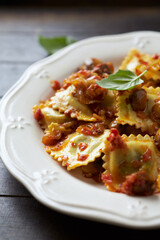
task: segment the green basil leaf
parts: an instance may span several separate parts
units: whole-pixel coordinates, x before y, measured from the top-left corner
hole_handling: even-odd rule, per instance
[[[39,42],[42,47],[49,53],[47,54],[52,54],[61,49],[75,42],[77,41],[72,37],[70,36],[66,36],[52,37],[53,38],[48,37],[44,37],[40,35],[39,38]]]
[[[123,90],[127,90],[133,88],[135,86],[140,84],[144,82],[140,77],[146,73],[148,71],[146,70],[138,76],[133,72],[129,70],[119,70],[114,74],[110,74],[108,77],[101,80],[96,83],[101,87],[104,88],[111,90],[119,90],[119,91]]]

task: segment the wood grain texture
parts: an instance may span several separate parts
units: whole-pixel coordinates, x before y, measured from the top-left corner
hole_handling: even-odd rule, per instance
[[[113,34],[141,30],[153,30],[160,31],[160,8],[140,9],[135,8],[131,9],[115,9],[111,8],[97,9],[77,9],[66,10],[61,9],[55,10],[43,10],[32,11],[16,10],[17,11],[0,10],[0,48],[1,52],[0,57],[0,62],[16,62],[31,63],[40,59],[46,56],[44,50],[38,45],[38,35],[41,34],[48,36],[71,35],[78,40],[98,35]]]
[[[32,9],[28,10],[20,9],[0,9],[0,98],[4,95],[9,88],[17,81],[27,67],[34,62],[47,56],[47,54],[40,46],[38,42],[38,35],[41,34],[48,36],[69,35],[74,36],[77,40],[97,35],[114,34],[139,30],[153,30],[160,31],[160,8],[134,8],[130,9],[110,8],[87,8],[53,9]],[[25,240],[35,239],[40,240],[57,239],[55,240],[90,239],[98,239],[110,236],[114,237],[118,233],[119,236],[126,236],[130,239],[141,239],[146,236],[153,236],[153,232],[159,234],[159,230],[145,232],[145,231],[128,230],[118,227],[111,226],[108,224],[104,224],[70,217],[51,210],[38,203],[22,185],[17,180],[13,178],[0,160],[0,239]]]
[[[0,231],[2,240],[11,240],[16,239],[30,240],[34,239],[39,240],[44,240],[48,239],[57,240],[80,240],[84,239],[88,240],[103,239],[108,236],[112,236],[113,239],[116,239],[117,237],[125,239],[143,239],[147,234],[148,238],[158,235],[160,231],[158,230],[145,231],[141,230],[138,231],[116,227],[106,224],[79,219],[70,216],[64,215],[53,210],[52,211],[39,203],[35,199],[29,198],[22,198],[18,197],[14,198],[8,198],[0,197]]]
[[[30,63],[6,63],[3,61],[1,62],[0,63],[0,81],[1,85],[0,90],[0,96],[3,96],[12,85],[17,82],[25,70],[29,67]]]
[[[29,35],[27,34],[5,33],[1,33],[0,36],[0,48],[1,52],[0,56],[0,60],[3,64],[3,60],[5,62],[13,62],[24,63],[28,62],[31,63],[40,59],[44,57],[45,55],[45,53],[42,48],[38,45],[38,41],[37,40],[38,38],[36,34]]]
[[[0,157],[0,197],[3,196],[22,196],[31,197],[30,193],[24,188],[22,184],[17,181],[8,171],[2,162]]]

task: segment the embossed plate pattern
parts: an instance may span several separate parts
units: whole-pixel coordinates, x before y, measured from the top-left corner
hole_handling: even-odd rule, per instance
[[[90,38],[71,45],[51,56],[34,64],[29,68],[25,72],[18,82],[8,91],[1,101],[0,106],[0,146],[1,156],[7,168],[31,193],[34,197],[47,206],[65,213],[94,220],[126,226],[144,228],[160,226],[160,195],[149,197],[132,197],[121,194],[109,192],[102,186],[82,177],[77,170],[68,172],[63,168],[46,153],[41,140],[43,134],[33,117],[32,112],[32,106],[42,100],[46,99],[51,94],[49,84],[50,80],[57,79],[61,81],[75,70],[87,57],[96,57],[108,61],[112,61],[117,68],[131,47],[135,47],[142,51],[149,53],[160,53],[160,33],[152,32],[134,32],[125,34]]]

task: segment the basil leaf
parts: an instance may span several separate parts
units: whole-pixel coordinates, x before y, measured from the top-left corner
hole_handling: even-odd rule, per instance
[[[47,54],[52,54],[61,49],[75,42],[77,41],[72,37],[70,36],[65,36],[51,37],[53,38],[48,37],[44,37],[40,35],[39,38],[39,42],[42,47],[49,53]]]
[[[96,83],[101,87],[104,88],[111,90],[119,90],[119,91],[123,90],[127,90],[133,88],[135,86],[140,84],[144,82],[140,77],[146,73],[148,71],[146,70],[138,76],[133,72],[129,70],[119,70],[114,74],[110,74],[108,77],[101,80]]]

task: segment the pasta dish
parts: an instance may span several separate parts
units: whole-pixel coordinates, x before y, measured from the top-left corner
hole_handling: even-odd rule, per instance
[[[64,79],[62,84],[57,80],[51,81],[51,87],[53,91],[53,95],[51,98],[41,102],[33,107],[34,117],[44,132],[42,142],[45,146],[46,152],[55,160],[59,162],[70,171],[76,168],[81,168],[82,174],[88,178],[92,178],[101,184],[104,184],[108,190],[129,195],[148,196],[159,192],[160,188],[160,57],[156,54],[152,55],[140,52],[136,49],[131,49],[120,65],[119,69],[132,71],[137,76],[144,72],[141,78],[143,82],[125,90],[113,90],[101,87],[97,83],[103,79],[106,79],[114,74],[114,65],[110,62],[103,62],[98,59],[94,58],[86,60],[73,74]]]

